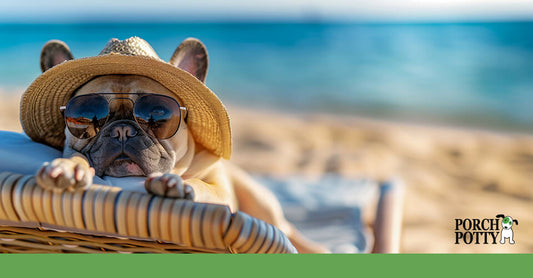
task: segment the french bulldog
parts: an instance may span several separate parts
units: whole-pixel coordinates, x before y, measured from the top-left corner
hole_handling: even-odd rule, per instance
[[[95,136],[87,139],[81,139],[75,136],[66,128],[63,157],[44,164],[36,175],[36,180],[39,185],[57,191],[82,189],[91,185],[94,176],[111,176],[115,177],[138,176],[146,176],[145,187],[149,193],[161,196],[228,205],[233,212],[238,209],[242,211],[276,226],[287,235],[298,251],[304,253],[327,252],[325,248],[303,237],[284,217],[280,204],[273,194],[256,182],[246,173],[235,165],[215,155],[196,142],[187,126],[186,115],[182,114],[178,131],[171,138],[161,139],[142,129],[138,122],[131,118],[135,94],[154,94],[176,98],[176,95],[157,82],[149,78],[136,75],[105,75],[94,78],[78,89],[72,97],[88,95],[105,92],[110,95],[108,120]],[[197,39],[187,39],[179,45],[169,63],[190,73],[204,83],[207,72],[208,58],[206,47]],[[69,49],[62,41],[51,41],[43,47],[41,54],[41,68],[43,72],[62,62],[74,58]]]

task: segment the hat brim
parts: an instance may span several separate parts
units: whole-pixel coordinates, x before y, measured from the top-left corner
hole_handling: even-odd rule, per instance
[[[33,140],[58,148],[63,148],[65,137],[64,133],[65,125],[59,107],[66,104],[76,90],[95,77],[104,75],[121,74],[141,75],[153,79],[174,93],[188,110],[187,124],[191,131],[195,140],[216,155],[227,159],[231,157],[232,143],[230,123],[228,114],[224,106],[216,95],[200,81],[187,72],[167,63],[149,57],[114,54],[71,60],[58,65],[45,72],[34,81],[22,96],[20,114],[22,127],[27,135]]]

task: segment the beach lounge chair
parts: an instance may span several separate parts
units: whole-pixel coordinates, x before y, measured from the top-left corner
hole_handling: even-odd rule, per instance
[[[164,198],[145,193],[131,191],[108,184],[96,184],[83,191],[58,193],[41,189],[36,183],[31,171],[44,160],[48,160],[54,149],[32,142],[22,134],[7,132],[0,132],[1,147],[0,152],[0,215],[0,252],[15,253],[100,253],[104,252],[137,253],[291,253],[297,252],[285,235],[273,226],[239,211],[232,213],[227,206]],[[375,238],[372,251],[377,252],[398,252],[401,221],[401,184],[397,183],[381,184],[374,228]]]
[[[287,238],[278,229],[271,225],[240,212],[232,213],[226,206],[163,198],[147,194],[125,191],[118,187],[99,185],[94,185],[83,191],[57,193],[42,189],[36,184],[33,176],[2,172],[0,176],[0,252],[85,252],[89,253],[110,252],[140,252],[161,253],[172,252],[195,253],[295,253],[296,251]]]

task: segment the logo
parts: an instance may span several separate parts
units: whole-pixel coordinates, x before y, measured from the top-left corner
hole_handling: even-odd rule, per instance
[[[513,232],[512,227],[514,222],[517,226],[518,224],[518,220],[514,219],[510,216],[504,216],[503,214],[499,214],[495,217],[499,218],[503,218],[502,223],[501,238],[500,243],[503,244],[505,243],[505,239],[509,237],[509,243],[514,245],[515,241],[513,239]]]
[[[512,228],[513,224],[518,225],[518,220],[514,219],[510,216],[506,216],[503,214],[498,214],[495,218],[491,218],[477,219],[478,218],[455,219],[455,244],[498,244],[498,238],[500,244],[505,244],[507,237],[509,244],[514,244],[514,234]],[[501,220],[501,229],[500,226],[500,218]]]

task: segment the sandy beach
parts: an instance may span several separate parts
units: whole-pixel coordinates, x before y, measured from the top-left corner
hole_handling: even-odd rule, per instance
[[[370,177],[376,179],[401,178],[406,184],[403,230],[401,244],[401,252],[412,253],[491,253],[496,252],[533,253],[533,219],[530,215],[533,204],[533,136],[470,130],[462,128],[437,127],[342,116],[297,114],[253,110],[229,105],[228,109],[232,120],[234,143],[233,161],[251,173],[278,176],[304,175],[318,176],[328,172],[350,177]],[[492,218],[501,213],[510,215],[519,220],[519,225],[514,227],[516,245],[454,244],[455,218]],[[0,91],[0,130],[21,131],[18,112],[21,92],[10,94]]]

